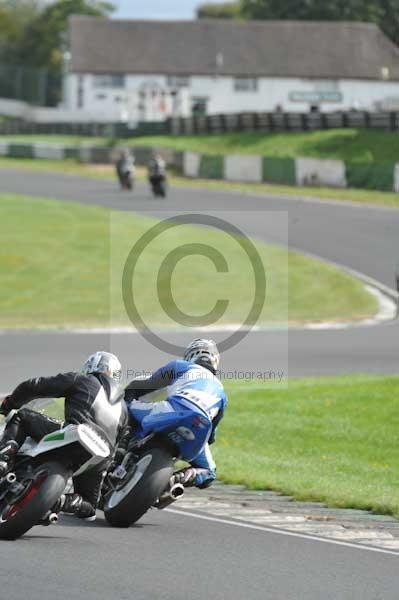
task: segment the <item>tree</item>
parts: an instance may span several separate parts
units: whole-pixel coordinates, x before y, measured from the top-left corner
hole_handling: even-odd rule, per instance
[[[25,68],[40,69],[45,69],[47,73],[47,79],[45,95],[47,104],[51,106],[56,104],[61,100],[63,60],[63,55],[66,49],[66,37],[68,26],[68,20],[71,15],[79,14],[97,16],[106,16],[115,8],[109,2],[92,0],[58,0],[49,4],[40,0],[0,0],[0,8],[4,9],[6,14],[11,15],[13,21],[17,16],[18,32],[8,36],[9,40],[2,52],[3,59]]]
[[[287,20],[350,21],[373,22],[379,25],[382,30],[399,46],[399,0],[328,0],[270,0],[239,0],[218,5],[204,4],[197,10],[198,18],[237,18],[265,20]]]
[[[239,18],[241,15],[241,7],[240,2],[228,2],[221,4],[210,4],[206,3],[200,6],[197,10],[197,18],[217,18],[222,19]]]
[[[6,62],[13,53],[16,47],[23,37],[25,27],[39,14],[39,6],[37,0],[9,0],[0,0],[0,55]]]
[[[248,18],[255,19],[282,19],[305,20],[357,20],[361,21],[366,19],[370,20],[376,11],[379,0],[332,0],[327,3],[323,0],[286,0],[282,3],[277,0],[242,0],[242,14]]]
[[[386,34],[395,42],[399,44],[399,0],[332,0],[328,2],[321,0],[241,0],[241,10],[243,17],[251,19],[278,19],[336,21],[353,21],[376,22]]]
[[[379,3],[380,12],[378,22],[384,32],[399,46],[399,0],[380,0]]]

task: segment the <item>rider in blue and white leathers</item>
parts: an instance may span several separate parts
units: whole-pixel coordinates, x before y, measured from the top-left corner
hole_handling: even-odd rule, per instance
[[[196,339],[189,345],[184,354],[183,360],[175,360],[160,368],[147,378],[137,378],[129,383],[125,391],[125,397],[132,420],[141,423],[147,417],[162,413],[169,413],[182,410],[182,406],[189,402],[199,415],[205,413],[209,417],[210,429],[207,443],[200,452],[190,462],[190,467],[177,472],[174,476],[174,483],[181,483],[187,486],[192,485],[202,488],[209,487],[216,477],[216,466],[209,447],[215,440],[216,429],[223,416],[228,401],[222,384],[216,376],[220,356],[214,340]],[[166,390],[165,399],[155,402],[144,402],[139,400],[142,396],[162,389]]]

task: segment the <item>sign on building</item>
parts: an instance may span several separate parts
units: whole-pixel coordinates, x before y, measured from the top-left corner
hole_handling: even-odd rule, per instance
[[[325,102],[332,103],[338,103],[342,102],[343,98],[342,93],[334,91],[294,91],[289,93],[289,100],[292,102],[306,102],[312,104],[316,104]]]

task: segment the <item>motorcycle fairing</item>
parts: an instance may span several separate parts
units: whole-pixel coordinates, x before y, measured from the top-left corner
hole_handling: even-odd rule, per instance
[[[79,468],[75,475],[81,474],[90,467],[94,466],[101,462],[110,455],[110,448],[100,437],[95,431],[85,424],[78,425],[69,425],[61,429],[47,435],[37,443],[29,437],[18,451],[20,455],[28,456],[33,458],[59,448],[65,447],[74,443],[78,443],[91,454],[91,458]]]
[[[150,433],[163,433],[168,436],[178,449],[180,454],[180,458],[189,462],[195,458],[202,450],[207,443],[212,430],[212,423],[210,417],[201,409],[193,404],[181,398],[175,398],[171,397],[168,401],[171,406],[171,412],[160,412],[153,414],[150,413],[141,419],[139,432],[137,432],[140,437],[144,437]]]

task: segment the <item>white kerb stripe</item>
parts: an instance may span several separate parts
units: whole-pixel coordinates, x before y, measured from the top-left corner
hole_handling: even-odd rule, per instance
[[[292,532],[282,529],[259,526],[244,522],[229,520],[211,516],[189,512],[184,510],[171,509],[167,508],[165,511],[181,516],[185,516],[232,526],[241,527],[253,530],[276,534],[291,537],[301,538],[302,539],[337,545],[351,548],[359,550],[364,550],[397,556],[399,556],[399,552],[389,550],[371,546],[341,541],[330,538],[325,538],[309,534]]]

